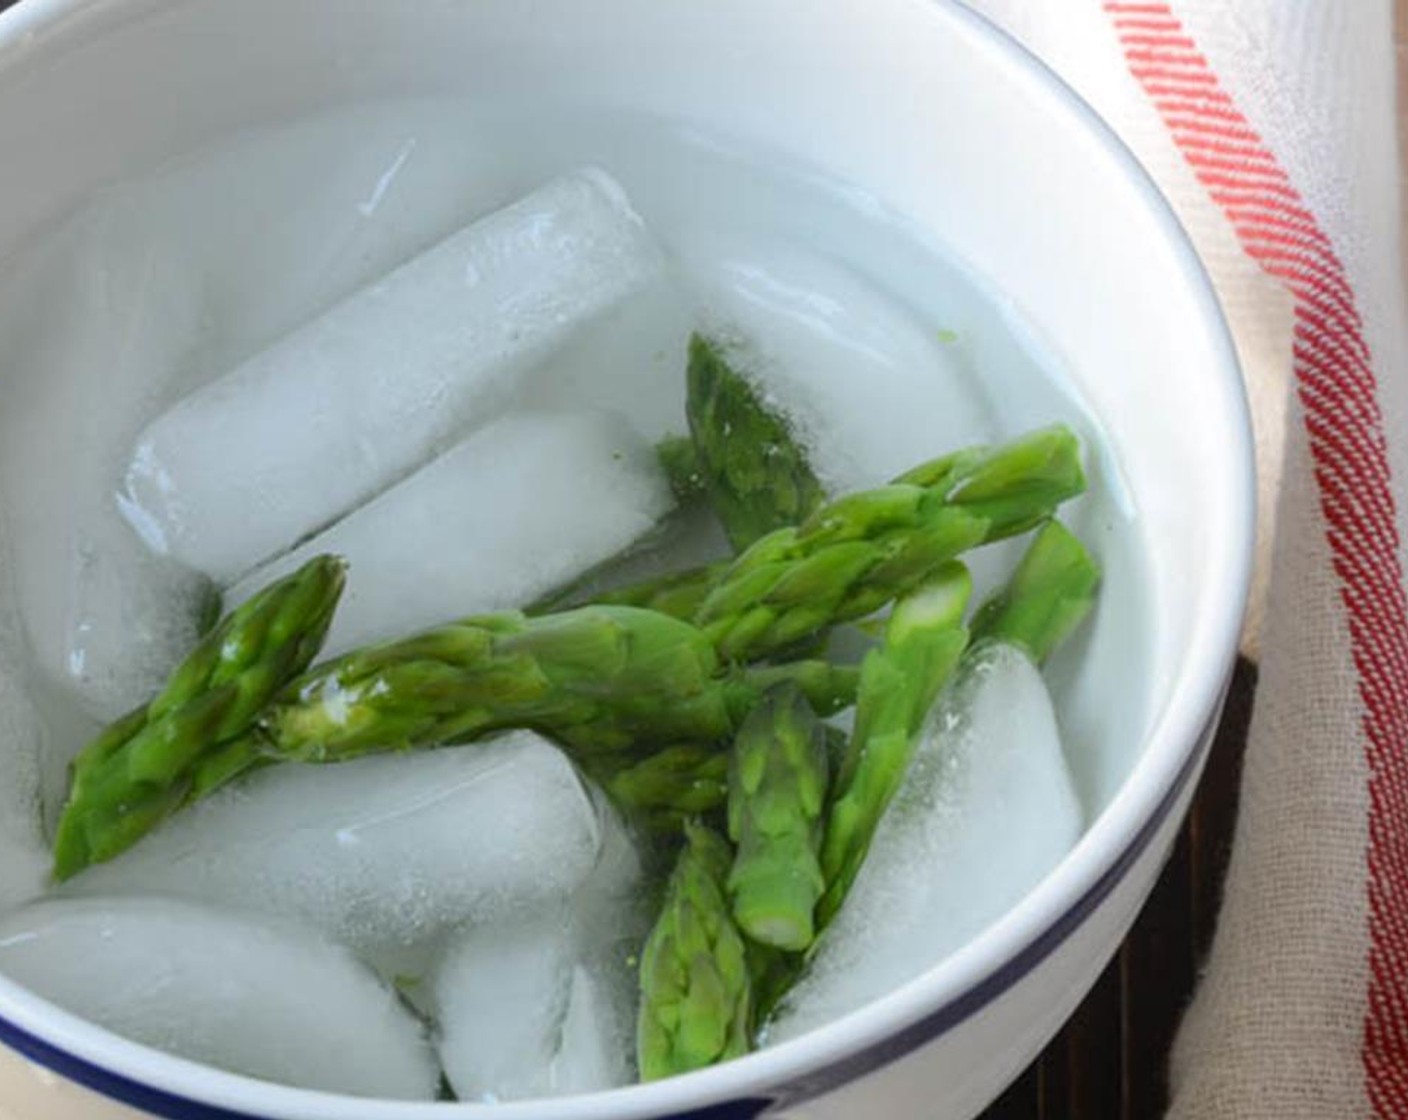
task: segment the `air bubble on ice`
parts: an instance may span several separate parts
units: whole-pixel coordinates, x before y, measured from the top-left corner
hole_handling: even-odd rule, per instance
[[[0,972],[67,1010],[138,1042],[233,1072],[299,1087],[371,1097],[434,1100],[438,1074],[422,1027],[376,977],[343,948],[296,926],[258,921],[235,911],[167,899],[128,898],[41,901],[0,918]]]
[[[824,1024],[883,995],[939,963],[1019,902],[1066,854],[1080,835],[1083,819],[1066,764],[1052,705],[1038,670],[1024,654],[1004,645],[985,652],[937,705],[906,779],[880,826],[847,901],[819,942],[810,971],[794,988],[766,1032],[770,1041],[782,1041]]]

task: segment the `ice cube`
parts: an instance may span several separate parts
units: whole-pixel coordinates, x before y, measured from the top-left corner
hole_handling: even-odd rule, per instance
[[[829,491],[842,492],[880,484],[917,463],[966,444],[991,439],[994,428],[985,402],[968,384],[961,367],[940,342],[937,326],[927,327],[896,300],[830,258],[797,249],[764,244],[733,248],[714,239],[704,246],[685,245],[680,252],[706,327],[721,339],[734,342],[737,365],[752,376],[766,398],[791,419],[811,454],[813,467]]]
[[[463,1100],[509,1100],[544,1096],[550,1089],[551,1069],[567,1008],[572,975],[573,933],[564,914],[556,910],[524,920],[474,928],[457,938],[437,968],[433,982],[440,1062],[457,1096]]]
[[[112,721],[157,693],[177,664],[200,641],[201,627],[218,608],[218,593],[204,577],[164,558],[150,555],[112,508],[95,509],[91,518],[75,533],[68,587],[71,614],[63,630],[63,675],[86,712],[102,722]]]
[[[1001,645],[979,656],[939,701],[901,789],[879,827],[866,860],[841,911],[819,941],[812,966],[785,1001],[766,1031],[771,1042],[793,1037],[832,1020],[896,988],[943,960],[1021,900],[1066,855],[1081,833],[1083,818],[1066,765],[1053,708],[1039,672],[1023,652]]]
[[[0,298],[0,327],[7,367],[19,373],[6,387],[6,408],[0,418],[0,481],[8,508],[18,596],[27,635],[43,674],[99,720],[111,719],[149,696],[197,635],[204,581],[171,563],[154,560],[117,513],[114,497],[129,447],[143,420],[204,336],[201,280],[153,216],[140,191],[112,191],[21,259]]]
[[[374,496],[503,408],[515,382],[578,329],[648,282],[659,270],[660,255],[617,183],[590,168],[559,178],[518,202],[469,226],[336,306],[158,417],[138,437],[128,468],[123,509],[151,546],[227,583]]]
[[[553,1067],[554,1093],[561,1094],[593,1092],[628,1084],[632,1077],[633,1036],[630,1028],[632,1018],[623,1017],[620,1001],[612,990],[610,981],[588,966],[578,964],[573,968],[569,987],[566,1013],[561,1026],[560,1041]]]
[[[40,779],[44,729],[40,713],[32,701],[14,649],[17,637],[7,602],[0,605],[0,912],[39,895],[47,884],[50,858],[42,827]]]
[[[570,916],[555,912],[535,915],[525,921],[473,929],[457,939],[434,973],[433,987],[440,1063],[458,1097],[463,1100],[504,1101],[598,1091],[628,1083],[631,1077],[629,1021],[610,979],[596,966],[579,961],[580,948]]]
[[[630,546],[673,507],[673,496],[653,450],[617,415],[600,411],[571,414],[514,414],[493,423],[322,534],[237,584],[226,598],[234,606],[320,551],[343,555],[350,563],[348,586],[332,624],[325,651],[329,654],[419,630],[452,617],[525,605]]]
[[[635,979],[633,956],[645,935],[646,912],[639,898],[640,860],[634,843],[613,810],[602,805],[602,846],[596,867],[569,900],[520,912],[505,921],[475,922],[450,939],[431,976],[430,1005],[440,1028],[437,1045],[447,1078],[461,1099],[506,1100],[594,1091],[628,1083],[631,1078],[631,1025],[634,1019]]]
[[[423,1029],[388,989],[344,948],[297,927],[257,921],[237,912],[166,899],[134,898],[42,901],[0,918],[0,972],[60,1006],[135,1041],[234,1072],[300,1087],[372,1097],[434,1100],[438,1075]]]
[[[687,343],[695,324],[694,311],[684,293],[664,275],[577,335],[571,345],[556,351],[532,378],[523,402],[531,407],[561,409],[607,408],[622,413],[645,438],[654,442],[671,433],[682,434],[685,429],[685,414]]]
[[[489,742],[325,765],[283,765],[256,773],[178,816],[120,858],[76,876],[65,890],[86,894],[152,893],[234,905],[301,920],[373,959],[404,959],[406,949],[424,945],[470,918],[484,922],[522,905],[567,897],[597,865],[603,845],[598,804],[561,751],[531,732],[515,732]]]
[[[557,1061],[558,1092],[589,1092],[631,1083],[634,1079],[634,1031],[639,995],[638,954],[655,916],[650,893],[642,890],[643,861],[634,839],[614,812],[604,811],[602,852],[596,868],[574,895],[572,916],[576,942],[576,959]]]

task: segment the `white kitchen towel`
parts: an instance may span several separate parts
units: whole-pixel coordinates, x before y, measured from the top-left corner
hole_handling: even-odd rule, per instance
[[[1408,1118],[1408,604],[1404,592],[1404,512],[1408,505],[1408,316],[1402,270],[1393,11],[1390,0],[974,0],[973,6],[1013,33],[1092,103],[1140,158],[1173,203],[1212,275],[1237,343],[1255,416],[1262,503],[1257,584],[1245,642],[1262,664],[1231,864],[1215,944],[1171,1057],[1171,1116],[1183,1120]]]

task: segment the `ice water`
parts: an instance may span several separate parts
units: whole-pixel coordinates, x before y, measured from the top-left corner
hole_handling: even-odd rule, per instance
[[[294,527],[245,556],[223,553],[201,573],[146,546],[119,502],[142,431],[174,406],[262,355],[460,229],[583,167],[597,168],[619,186],[661,256],[660,275],[622,289],[558,345],[517,366],[442,443],[471,439],[499,416],[605,413],[630,430],[631,457],[665,435],[683,433],[684,342],[696,326],[733,342],[763,393],[791,417],[832,492],[877,483],[917,461],[964,444],[1000,440],[1039,421],[1068,421],[1091,448],[1092,491],[1064,514],[1103,564],[1106,580],[1093,628],[1047,670],[1065,741],[1074,791],[1088,819],[1123,778],[1111,729],[1132,729],[1146,705],[1138,687],[1078,688],[1076,678],[1143,681],[1143,571],[1137,527],[1094,423],[1070,388],[1061,363],[973,262],[958,260],[865,191],[769,153],[648,116],[584,115],[539,105],[527,116],[448,100],[369,105],[244,133],[95,194],[82,208],[0,261],[0,704],[0,908],[27,902],[42,886],[43,853],[68,761],[103,722],[145,700],[207,623],[215,597],[247,594],[247,568],[304,543]],[[519,976],[526,989],[549,991],[549,1021],[522,1024],[516,1069],[497,1090],[476,1072],[459,1076],[466,1096],[518,1095],[521,1054],[543,1062],[533,1093],[614,1084],[623,1077],[620,1049],[601,1051],[600,1033],[629,1035],[638,914],[619,926],[620,900],[572,896],[574,920],[591,934],[543,952],[549,973]],[[661,497],[633,497],[616,511],[612,535],[564,514],[557,548],[594,568],[589,574],[543,564],[541,555],[491,555],[498,583],[526,596],[581,575],[598,582],[720,557],[726,545],[711,525],[678,522]],[[413,975],[400,975],[377,937],[361,947],[422,1013],[434,1015],[437,995],[467,1012],[453,1037],[474,1048],[479,993],[456,982],[458,963],[503,949],[506,925],[561,902],[525,890],[435,957],[418,944]],[[538,497],[514,489],[544,472],[502,469],[503,485],[468,494],[459,533]],[[284,418],[220,454],[278,454],[298,430]],[[972,556],[980,594],[1008,571],[1020,545],[1010,542]],[[629,839],[607,836],[597,857],[629,872],[637,858]],[[444,574],[455,557],[404,548],[395,561]],[[306,936],[357,940],[347,925],[302,914]],[[578,508],[612,501],[603,490],[570,499]],[[629,551],[603,574],[602,552],[620,545]],[[591,884],[595,876],[565,860],[557,870]],[[244,794],[238,786],[215,808],[228,814]],[[328,402],[351,416],[369,402]],[[316,797],[316,773],[293,783]],[[419,603],[412,626],[439,614]],[[445,602],[445,618],[477,607]],[[495,534],[474,543],[493,553]]]

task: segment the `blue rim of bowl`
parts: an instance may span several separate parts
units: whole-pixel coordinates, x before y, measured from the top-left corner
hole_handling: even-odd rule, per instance
[[[1203,719],[1199,731],[1185,740],[1189,748],[1160,798],[1130,840],[1079,897],[1013,953],[967,989],[916,1020],[838,1060],[747,1094],[723,1098],[697,1107],[660,1113],[659,1120],[754,1120],[773,1107],[800,1104],[899,1060],[954,1028],[1005,994],[1050,957],[1099,909],[1150,845],[1202,768],[1210,749],[1228,684],[1250,577],[1251,467],[1247,468],[1243,536],[1246,545],[1229,582],[1236,587],[1217,645],[1219,675],[1205,677]],[[1208,272],[1167,200],[1132,151],[1096,110],[1046,63],[1012,35],[959,0],[917,0],[924,5],[939,8],[1004,49],[1020,67],[1041,80],[1102,142],[1162,219],[1166,235],[1180,247],[1190,282],[1201,291],[1208,326],[1220,337],[1213,342],[1228,369],[1240,366]],[[38,1065],[113,1100],[167,1120],[278,1120],[270,1115],[237,1110],[153,1086],[70,1052],[0,1015],[0,1043]],[[1250,462],[1250,419],[1244,395],[1231,402],[1241,413],[1245,458]],[[33,0],[33,9],[64,13],[71,0]],[[31,7],[23,3],[0,13],[0,24]],[[58,22],[48,11],[33,24]]]
[[[1210,751],[1222,705],[1220,696],[1197,739],[1198,748],[1190,753],[1157,808],[1122,853],[1069,909],[1015,956],[973,988],[892,1035],[809,1076],[767,1091],[767,1096],[739,1098],[685,1111],[666,1114],[660,1120],[752,1120],[780,1103],[797,1104],[873,1072],[909,1054],[949,1030],[1007,992],[1056,951],[1100,907],[1150,845],[1200,771]],[[145,1084],[69,1053],[0,1017],[0,1042],[49,1070],[111,1098],[168,1120],[270,1120],[266,1117],[195,1101]]]

